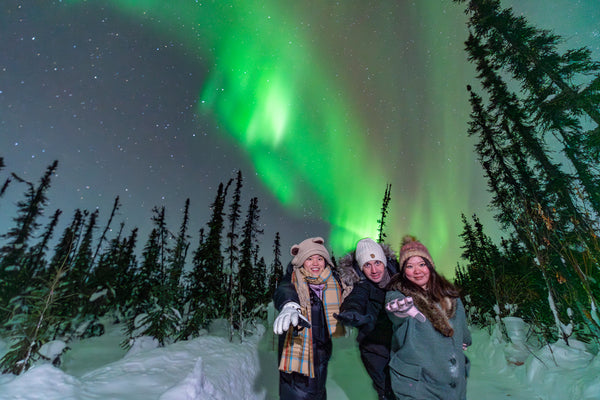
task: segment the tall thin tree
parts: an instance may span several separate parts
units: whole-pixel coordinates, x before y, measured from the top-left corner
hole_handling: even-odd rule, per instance
[[[385,223],[388,212],[389,203],[391,199],[391,184],[387,184],[382,202],[381,215],[379,220],[377,221],[379,225],[378,228],[378,242],[382,244],[387,236],[384,231]]]

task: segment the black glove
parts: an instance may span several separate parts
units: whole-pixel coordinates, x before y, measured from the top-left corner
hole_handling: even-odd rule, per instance
[[[333,314],[334,317],[345,325],[356,327],[360,327],[364,325],[369,324],[374,322],[373,316],[360,314],[355,311],[344,311],[338,314]]]

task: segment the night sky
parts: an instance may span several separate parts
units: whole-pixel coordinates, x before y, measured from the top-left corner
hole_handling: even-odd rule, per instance
[[[165,206],[170,230],[177,231],[186,198],[190,198],[192,249],[196,246],[198,230],[207,222],[218,184],[244,173],[243,202],[244,214],[251,197],[258,196],[264,235],[259,239],[269,264],[275,231],[281,234],[285,263],[290,246],[309,236],[323,236],[338,257],[352,248],[360,237],[375,236],[386,184],[393,185],[386,230],[388,243],[397,251],[402,236],[410,232],[426,243],[442,272],[451,275],[460,255],[461,214],[477,214],[493,236],[498,232],[487,206],[490,197],[466,131],[470,109],[465,85],[477,85],[473,67],[467,63],[463,47],[467,34],[462,6],[448,0],[386,1],[129,1],[5,1],[0,11],[0,155],[7,165],[0,175],[2,183],[13,172],[36,184],[53,159],[60,162],[47,197],[46,221],[58,207],[63,210],[58,237],[77,208],[100,211],[100,227],[107,221],[115,196],[123,203],[113,229],[123,220],[127,232],[139,226],[138,250],[146,241],[153,206]],[[588,46],[600,60],[600,7],[597,0],[516,0],[505,3],[540,28],[551,29],[567,40],[565,48]],[[0,202],[0,233],[11,228],[15,202],[21,200],[27,186],[14,182]]]

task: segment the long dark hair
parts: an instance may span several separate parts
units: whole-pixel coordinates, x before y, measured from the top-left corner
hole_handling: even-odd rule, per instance
[[[426,290],[408,279],[405,273],[406,264],[409,259],[405,260],[398,273],[392,277],[388,286],[388,290],[397,290],[402,291],[403,287],[409,291],[420,293],[434,302],[440,302],[444,297],[459,298],[459,291],[451,282],[437,272],[431,263],[427,258],[421,257],[429,270],[429,279]]]

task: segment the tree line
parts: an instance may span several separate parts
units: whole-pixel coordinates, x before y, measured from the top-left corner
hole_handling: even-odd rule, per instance
[[[172,232],[167,225],[165,207],[153,207],[151,220],[152,228],[143,245],[141,256],[137,257],[138,227],[126,233],[123,221],[116,230],[112,228],[121,203],[116,196],[108,221],[97,238],[99,211],[76,210],[54,246],[50,248],[62,211],[57,209],[42,227],[43,215],[48,202],[47,193],[58,164],[56,160],[49,166],[37,185],[12,173],[4,182],[0,191],[0,200],[12,184],[24,184],[27,188],[22,200],[17,201],[13,227],[1,235],[4,243],[0,250],[0,333],[11,340],[11,346],[0,362],[1,372],[22,373],[43,356],[42,345],[55,340],[68,341],[78,338],[103,334],[104,327],[100,321],[101,316],[126,325],[126,338],[122,345],[127,349],[139,336],[152,336],[161,345],[175,341],[196,337],[212,320],[224,318],[229,321],[231,341],[234,334],[242,337],[255,320],[266,316],[266,306],[283,274],[279,232],[274,236],[273,259],[269,266],[260,254],[260,211],[257,197],[252,197],[244,213],[241,197],[243,183],[242,172],[238,171],[236,178],[220,184],[212,204],[210,220],[200,229],[198,243],[192,244],[188,233],[190,200],[186,199],[178,231]],[[4,160],[0,157],[0,170],[5,168]]]
[[[503,236],[498,244],[494,243],[476,215],[469,218],[463,215],[463,258],[468,262],[456,268],[456,281],[466,295],[473,322],[486,325],[507,315],[519,316],[528,321],[538,335],[548,340],[564,339],[568,343],[570,336],[586,341],[600,339],[600,316],[598,312],[600,293],[600,169],[600,63],[592,60],[589,48],[560,50],[563,39],[550,31],[535,28],[523,17],[501,7],[499,0],[454,0],[466,6],[468,36],[465,46],[469,61],[475,65],[479,87],[467,86],[472,110],[468,134],[476,139],[476,152],[484,171],[492,198],[490,206],[501,226]]]

